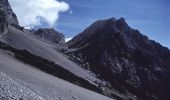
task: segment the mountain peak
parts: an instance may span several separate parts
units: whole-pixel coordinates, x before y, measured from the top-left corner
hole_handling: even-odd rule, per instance
[[[125,18],[122,17],[118,19],[118,21],[123,22],[125,22]]]
[[[35,35],[41,38],[49,41],[55,43],[64,43],[65,42],[64,35],[63,33],[60,33],[55,30],[56,29],[50,28],[51,29],[45,28],[40,28],[42,29],[38,29],[38,30],[34,32]]]
[[[126,31],[130,31],[131,30],[127,23],[126,23],[124,18],[121,18],[117,20],[117,19],[113,17],[108,19],[99,20],[95,22],[86,29],[81,33],[79,34],[69,42],[68,43],[69,45],[74,44],[79,45],[79,44],[83,45],[81,44],[86,44],[85,41],[87,42],[96,40],[100,38],[101,39],[105,37],[110,36],[110,39],[115,34],[120,33],[118,34],[124,35],[122,37],[126,38],[129,33]],[[113,37],[112,39],[114,39]]]
[[[129,26],[128,25],[125,20],[124,18],[121,18],[117,20],[117,27],[121,30],[125,29]]]
[[[0,3],[0,28],[1,26],[0,32],[4,32],[6,27],[9,25],[18,26],[19,26],[19,21],[18,23],[17,17],[13,11],[8,1],[9,0],[1,0]]]
[[[0,11],[4,13],[4,15],[0,17],[5,17],[6,18],[6,20],[8,22],[8,24],[10,24],[10,25],[19,25],[19,23],[17,19],[17,17],[13,11],[9,3],[8,0],[2,0],[0,1]],[[6,15],[4,16],[4,15]]]
[[[89,64],[91,70],[98,74],[104,79],[110,82],[114,86],[119,83],[117,87],[122,87],[133,93],[138,96],[142,96],[142,98],[153,99],[151,95],[145,94],[148,93],[159,97],[157,98],[166,97],[170,96],[166,90],[170,88],[170,86],[165,84],[170,84],[170,79],[168,79],[170,74],[166,71],[169,70],[170,63],[170,51],[157,43],[151,40],[149,40],[147,36],[143,35],[137,30],[130,28],[123,17],[117,20],[111,18],[109,19],[101,20],[97,21],[89,27],[84,31],[75,37],[70,41],[68,43],[69,48],[75,48],[74,54],[78,57],[81,55],[82,59]],[[156,87],[161,87],[164,92],[160,93],[160,90]],[[161,80],[165,78],[167,80]],[[140,91],[137,93],[134,91]],[[164,87],[161,86],[166,86]]]

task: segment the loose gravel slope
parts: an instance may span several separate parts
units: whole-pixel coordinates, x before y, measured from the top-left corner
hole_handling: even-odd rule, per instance
[[[0,51],[0,96],[2,100],[43,100],[44,97],[47,100],[112,100],[112,99],[80,87],[63,80],[43,72],[19,61],[14,58],[12,53],[1,50]]]

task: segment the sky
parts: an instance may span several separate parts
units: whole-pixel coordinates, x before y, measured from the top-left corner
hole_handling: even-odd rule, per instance
[[[114,17],[118,19],[122,17],[126,19],[126,21],[129,25],[131,27],[138,30],[145,35],[146,35],[151,39],[156,41],[162,44],[162,45],[170,48],[170,8],[169,3],[170,5],[170,0],[9,0],[15,13],[19,16],[19,23],[26,27],[37,27],[35,26],[44,27],[52,27],[56,29],[58,31],[64,33],[66,38],[69,39],[73,37],[84,30],[86,28],[95,21],[101,19],[105,19],[109,18]]]

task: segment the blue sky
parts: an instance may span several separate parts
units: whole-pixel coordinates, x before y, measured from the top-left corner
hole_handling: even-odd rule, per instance
[[[62,0],[69,4],[70,8],[68,12],[66,13],[61,13],[59,18],[56,24],[57,30],[64,33],[67,38],[72,37],[84,30],[86,28],[95,21],[99,19],[103,19],[113,17],[117,18],[124,17],[129,25],[133,28],[137,29],[142,33],[146,35],[151,39],[155,40],[159,42],[163,45],[170,48],[170,0]]]

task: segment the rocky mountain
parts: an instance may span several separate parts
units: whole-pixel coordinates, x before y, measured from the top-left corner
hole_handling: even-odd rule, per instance
[[[17,18],[17,17],[11,8],[10,4],[9,4],[8,0],[1,0],[0,3],[0,31],[3,32],[5,31],[5,27],[9,26],[7,25],[9,24],[14,26],[18,26],[19,24]]]
[[[94,23],[67,43],[68,47],[72,50],[66,52],[66,54],[70,56],[74,62],[76,61],[85,68],[95,73],[98,77],[107,81],[112,85],[112,88],[116,89],[120,93],[125,94],[129,92],[135,96],[139,99],[148,100],[161,100],[170,99],[170,94],[169,96],[170,88],[170,50],[167,48],[162,46],[158,43],[150,39],[146,36],[141,34],[138,30],[132,28],[126,23],[124,18],[117,19],[113,18],[109,18],[111,19],[99,20]],[[82,60],[76,60],[80,58]]]
[[[98,100],[112,100],[112,99],[101,94],[104,94],[101,88],[99,88],[97,82],[102,84],[102,81],[98,79],[93,75],[88,73],[88,71],[82,68],[74,62],[68,59],[67,56],[56,50],[63,47],[61,46],[64,42],[64,38],[63,34],[57,32],[53,29],[40,29],[34,33],[19,26],[16,15],[13,12],[7,0],[0,0],[0,6],[1,10],[0,11],[0,49],[0,100],[60,100],[73,100],[77,99],[86,100],[94,100],[98,97]],[[59,43],[59,45],[52,43],[41,40],[47,40],[52,42]]]
[[[40,28],[42,29],[38,29],[38,30],[34,32],[34,34],[42,39],[44,39],[54,43],[64,43],[65,41],[65,39],[64,34],[58,32],[52,28],[51,29],[45,28]]]
[[[137,30],[130,27],[126,22],[124,18],[117,19],[113,18],[96,21],[81,33],[68,42],[65,43],[63,34],[58,32],[54,29],[42,28],[35,31],[31,31],[20,27],[16,15],[12,10],[8,1],[9,0],[1,0],[0,3],[0,99],[17,100],[26,100],[30,99],[37,100],[86,100],[112,100],[111,98],[119,100],[169,100],[170,98],[169,94],[170,90],[170,51],[169,49],[150,39],[146,36],[142,34]]]

